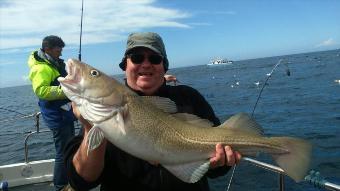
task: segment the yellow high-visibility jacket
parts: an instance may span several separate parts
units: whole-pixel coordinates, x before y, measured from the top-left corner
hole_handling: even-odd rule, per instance
[[[70,105],[70,101],[65,95],[59,85],[57,78],[61,76],[65,77],[66,75],[65,64],[62,59],[58,59],[58,63],[53,63],[46,58],[44,54],[41,50],[32,52],[32,53],[29,57],[28,62],[29,68],[30,66],[29,78],[32,82],[32,87],[34,92],[39,99],[38,103],[44,120],[46,124],[49,128],[57,128],[62,127],[66,124],[72,124],[76,119],[70,107],[64,107]]]
[[[38,56],[38,51],[35,51],[29,56],[28,63],[30,69],[29,74],[29,79],[31,80],[34,93],[41,99],[46,100],[55,100],[66,99],[66,97],[59,86],[59,81],[58,83],[57,78],[61,75],[59,71],[62,70],[66,70],[63,68],[58,68],[48,60],[46,58],[42,58]]]

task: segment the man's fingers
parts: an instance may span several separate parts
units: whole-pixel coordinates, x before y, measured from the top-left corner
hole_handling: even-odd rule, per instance
[[[226,165],[228,166],[232,166],[234,165],[236,160],[235,157],[234,153],[231,148],[230,146],[226,146],[224,147],[226,158]]]
[[[240,161],[242,157],[242,156],[239,152],[235,151],[234,153],[235,155],[236,163],[237,165]]]
[[[216,144],[216,149],[215,156],[210,159],[210,165],[213,169],[214,168],[221,166],[232,166],[238,163],[240,163],[239,162],[241,158],[242,157],[240,153],[236,151],[233,151],[231,147],[229,146],[224,146],[220,143],[218,144]]]

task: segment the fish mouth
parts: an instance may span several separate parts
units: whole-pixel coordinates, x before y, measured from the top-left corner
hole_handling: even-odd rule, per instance
[[[74,92],[81,91],[80,86],[81,88],[81,83],[82,79],[81,76],[81,72],[80,68],[76,66],[73,59],[69,59],[66,64],[66,70],[68,74],[67,76],[63,77],[58,77],[58,81],[59,81],[63,89],[63,91],[68,91],[70,90]]]

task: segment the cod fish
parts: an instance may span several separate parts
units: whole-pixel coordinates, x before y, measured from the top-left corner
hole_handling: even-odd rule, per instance
[[[259,152],[270,154],[279,166],[284,170],[286,174],[297,182],[302,180],[309,168],[311,152],[311,145],[304,140],[291,137],[263,137],[262,128],[251,117],[244,113],[236,114],[217,127],[212,127],[211,123],[192,114],[178,113],[175,103],[169,99],[155,96],[140,96],[115,79],[84,63],[74,59],[68,59],[67,64],[68,76],[58,78],[62,89],[66,96],[76,104],[82,116],[94,125],[88,133],[88,152],[98,147],[105,138],[116,146],[128,153],[146,161],[156,161],[174,175],[185,182],[192,183],[197,182],[208,171],[210,163],[209,158],[215,155],[215,144],[220,143],[230,146],[244,156],[253,155]]]

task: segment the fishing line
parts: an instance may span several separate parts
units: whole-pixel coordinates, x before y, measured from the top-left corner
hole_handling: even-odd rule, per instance
[[[21,117],[14,117],[5,119],[1,119],[0,122],[1,123],[9,122],[18,120],[19,119],[23,119],[33,117],[37,114],[35,113],[33,114],[25,115]]]
[[[25,135],[31,133],[32,133],[32,131],[29,131],[25,132],[9,132],[1,134],[0,135],[1,136],[17,135]]]
[[[33,132],[36,132],[34,131],[30,131],[18,132],[14,132],[8,131],[5,133],[0,134],[0,138],[1,136],[16,135],[25,135],[29,134]],[[76,124],[75,130],[80,130],[82,128],[81,125]]]
[[[6,108],[0,107],[1,110],[9,111],[10,112],[18,114],[24,116],[26,116],[26,114],[21,113],[17,111]]]
[[[14,121],[18,119],[23,119],[33,117],[37,114],[36,113],[30,114],[24,114],[20,112],[6,108],[0,107],[0,110],[9,111],[7,112],[15,113],[21,115],[21,117],[17,117],[19,116],[4,119],[0,119],[0,123],[4,123]]]
[[[226,191],[229,191],[230,187],[232,183],[233,178],[236,168],[237,165],[235,164],[233,167],[232,173],[229,181],[228,186],[226,189]]]

